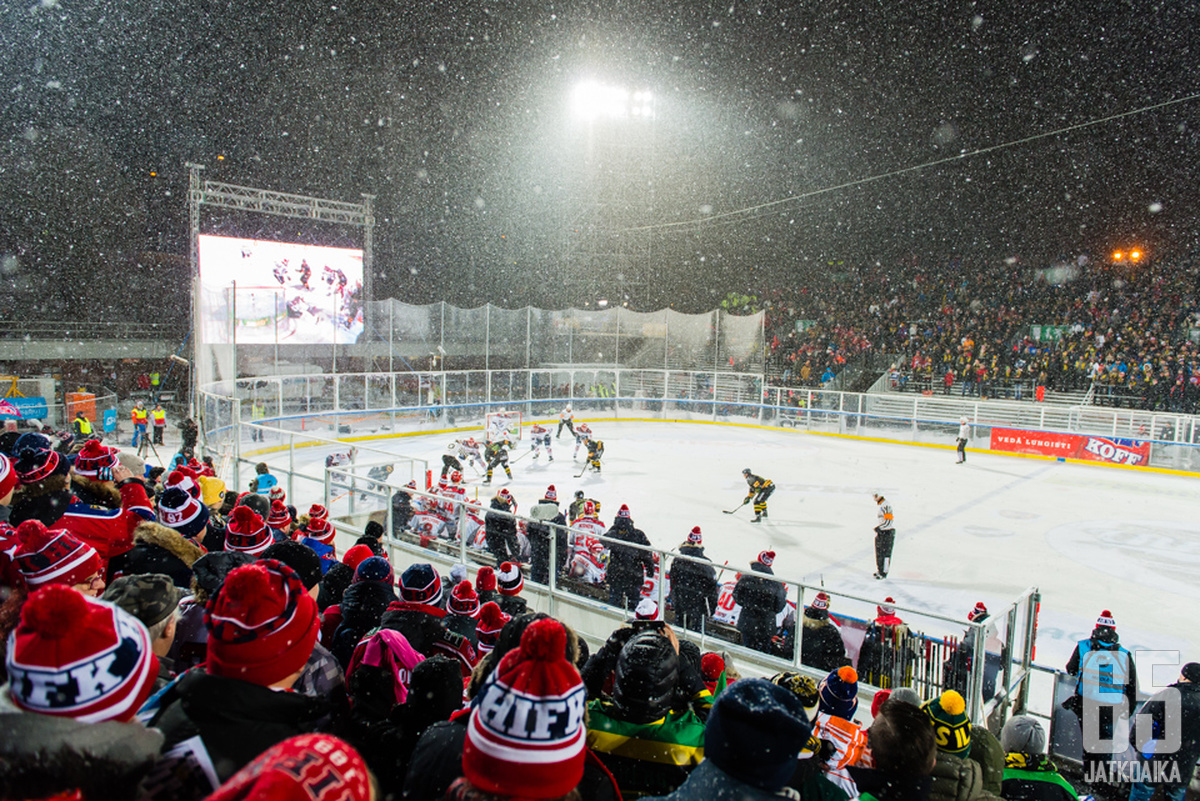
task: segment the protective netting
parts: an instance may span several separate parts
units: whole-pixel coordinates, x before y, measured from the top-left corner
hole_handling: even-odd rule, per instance
[[[446,303],[414,305],[391,299],[368,304],[367,326],[357,342],[295,345],[282,338],[278,344],[238,344],[236,348],[243,372],[257,372],[246,365],[284,363],[279,372],[295,372],[296,363],[314,361],[325,364],[335,355],[373,358],[377,365],[386,360],[390,371],[530,369],[577,365],[598,365],[643,369],[759,372],[763,365],[763,315],[735,316],[723,311],[687,315],[668,309],[652,312],[634,312],[622,307],[594,310],[505,309],[491,305],[466,310]],[[212,308],[230,303],[227,296],[206,297],[204,307],[212,317],[199,329],[198,384],[233,377],[234,349],[229,337],[227,317]]]

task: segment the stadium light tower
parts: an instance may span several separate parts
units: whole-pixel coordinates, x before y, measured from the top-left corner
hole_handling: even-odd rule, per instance
[[[571,104],[573,115],[586,121],[605,119],[611,120],[632,119],[652,119],[654,115],[653,94],[647,90],[630,91],[622,87],[601,84],[594,81],[584,81],[577,85],[572,96]]]
[[[629,229],[645,223],[654,209],[654,141],[656,121],[655,96],[649,89],[632,89],[587,79],[573,86],[568,99],[571,134],[580,157],[574,183],[575,202],[569,205],[576,211],[567,221],[567,251],[565,261],[580,282],[581,295],[593,302],[596,297],[611,300],[624,294],[625,285],[613,286],[613,276],[623,276],[630,288],[642,285],[635,276],[645,281],[650,267],[652,237],[649,233],[631,234]]]

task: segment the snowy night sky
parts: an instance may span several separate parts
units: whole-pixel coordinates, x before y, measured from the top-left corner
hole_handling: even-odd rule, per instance
[[[578,307],[613,287],[613,247],[633,266],[631,306],[711,309],[726,293],[804,281],[831,263],[941,263],[955,257],[1004,268],[1006,258],[1030,267],[1137,243],[1157,258],[1187,259],[1196,253],[1199,98],[864,183],[868,179],[1200,93],[1200,5],[1188,2],[744,2],[414,2],[278,0],[211,2],[16,0],[0,13],[0,297],[48,317],[138,317],[137,297],[186,301],[186,160],[207,164],[205,178],[348,201],[377,194],[375,294],[421,303],[444,298],[460,305]],[[588,161],[587,136],[568,108],[572,89],[585,78],[653,94],[654,122],[633,122]],[[296,223],[261,219],[221,220],[220,233],[296,238]],[[322,231],[308,235],[352,247],[354,232]],[[590,244],[577,233],[590,225],[604,233]]]

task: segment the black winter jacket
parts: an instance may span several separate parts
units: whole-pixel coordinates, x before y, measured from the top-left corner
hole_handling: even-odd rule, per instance
[[[293,736],[313,731],[319,721],[328,714],[328,701],[293,692],[281,692],[240,680],[210,675],[196,667],[182,677],[168,692],[162,703],[162,710],[154,725],[161,730],[166,740],[164,751],[193,736],[200,736],[222,783],[268,748]]]

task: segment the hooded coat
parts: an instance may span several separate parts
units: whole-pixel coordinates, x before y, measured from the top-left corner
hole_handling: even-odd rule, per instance
[[[802,619],[801,663],[825,672],[830,672],[844,665],[850,664],[846,654],[845,644],[837,627],[829,620],[828,613],[809,608],[805,610]]]
[[[677,620],[687,628],[698,630],[706,617],[716,610],[719,597],[719,586],[714,568],[710,565],[678,559],[672,563],[670,575],[672,596]],[[698,545],[684,544],[679,549],[680,554],[709,562],[702,547]]]
[[[185,589],[190,588],[192,577],[192,566],[204,553],[203,548],[194,541],[163,525],[147,521],[138,525],[133,534],[134,545],[132,549],[111,559],[109,565],[109,580],[125,575],[157,573],[169,576],[175,586]]]
[[[625,608],[636,606],[645,576],[653,576],[656,568],[652,552],[617,544],[623,542],[649,547],[650,543],[645,533],[634,525],[630,518],[617,517],[605,535],[615,541],[606,543],[610,552],[607,577],[613,601],[619,605],[623,599]]]
[[[743,574],[735,586],[733,594],[735,602],[741,606],[737,627],[742,637],[742,643],[748,647],[767,653],[771,652],[771,639],[777,630],[776,619],[787,605],[786,590],[782,583],[765,579],[751,574]],[[753,572],[773,576],[771,568],[755,560],[751,566]]]

